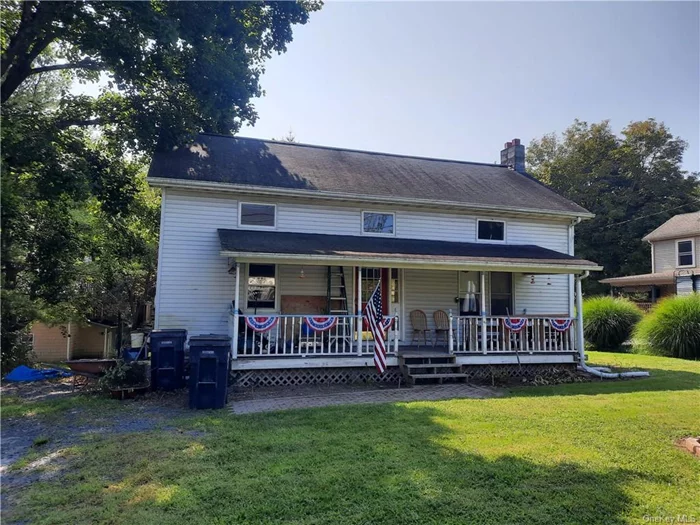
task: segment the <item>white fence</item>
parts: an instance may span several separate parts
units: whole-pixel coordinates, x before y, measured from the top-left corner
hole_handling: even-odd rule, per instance
[[[327,356],[355,356],[374,353],[374,344],[371,333],[364,322],[358,345],[358,316],[348,315],[334,316],[337,322],[331,327],[322,331],[313,329],[306,317],[311,317],[317,319],[327,317],[315,315],[257,315],[231,314],[229,318],[229,330],[232,341],[234,359],[238,357]],[[396,353],[398,349],[398,317],[391,316],[392,321],[387,333],[386,349],[388,353]],[[264,322],[275,323],[265,330]],[[255,326],[260,320],[264,320],[261,326]],[[236,316],[238,327],[236,331]]]
[[[456,317],[456,329],[454,351],[461,353],[487,353],[522,352],[530,353],[541,352],[571,352],[575,350],[576,330],[576,320],[572,320],[567,329],[561,332],[555,329],[550,318],[541,318],[533,317],[525,318],[525,323],[520,331],[514,331],[506,326],[507,317],[489,316],[485,317]]]

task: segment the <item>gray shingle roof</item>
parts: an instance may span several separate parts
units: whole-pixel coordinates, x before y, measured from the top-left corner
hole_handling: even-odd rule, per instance
[[[558,213],[589,215],[585,209],[557,194],[531,177],[499,165],[425,158],[237,137],[201,134],[191,146],[154,154],[148,177],[224,183],[228,184],[302,190],[313,192],[343,194],[353,197],[372,196],[390,199],[411,199],[480,207],[496,207]]]
[[[312,234],[269,231],[258,231],[219,229],[218,233],[222,252],[230,254],[271,254],[283,256],[317,256],[340,257],[359,260],[381,259],[386,260],[408,260],[416,262],[427,262],[457,264],[504,263],[528,264],[575,267],[585,269],[597,269],[598,264],[534,245],[514,245],[479,243],[465,243],[393,238],[382,238],[363,236]]]
[[[642,240],[649,241],[655,241],[685,237],[700,236],[700,211],[690,213],[680,214],[673,217],[645,236]]]

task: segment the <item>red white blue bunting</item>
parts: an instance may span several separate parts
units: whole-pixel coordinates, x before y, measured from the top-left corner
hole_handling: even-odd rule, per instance
[[[564,332],[568,331],[572,324],[573,319],[558,319],[550,318],[549,321],[550,325],[558,332]]]
[[[317,332],[323,332],[332,329],[336,325],[338,320],[337,316],[319,316],[315,317],[311,316],[307,316],[305,320],[308,326],[313,330]]]
[[[256,332],[264,332],[268,331],[274,327],[277,323],[279,318],[271,316],[246,316],[245,319],[247,326]]]
[[[527,323],[527,318],[504,318],[503,323],[506,328],[507,329],[512,332],[518,333],[526,327]]]

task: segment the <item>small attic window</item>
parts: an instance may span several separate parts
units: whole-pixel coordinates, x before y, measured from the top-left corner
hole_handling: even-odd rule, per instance
[[[505,242],[505,221],[491,220],[477,220],[477,240],[482,241],[501,242]]]
[[[362,214],[362,233],[370,235],[384,235],[393,236],[395,233],[394,229],[395,217],[394,213],[385,213],[364,211]]]
[[[239,209],[239,225],[257,228],[262,228],[271,229],[276,227],[276,206],[272,204],[267,204],[247,203],[241,202]]]

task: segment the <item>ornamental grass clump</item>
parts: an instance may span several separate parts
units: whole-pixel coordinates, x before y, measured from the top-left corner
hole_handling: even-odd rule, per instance
[[[635,345],[645,353],[688,359],[700,359],[700,294],[694,293],[690,295],[670,297],[663,300],[655,306],[651,313],[640,322],[635,331]]]
[[[631,335],[635,326],[640,320],[643,314],[636,305],[627,299],[599,296],[584,300],[583,306],[583,316],[584,338],[589,343],[597,350],[609,351],[619,349],[622,345]]]

